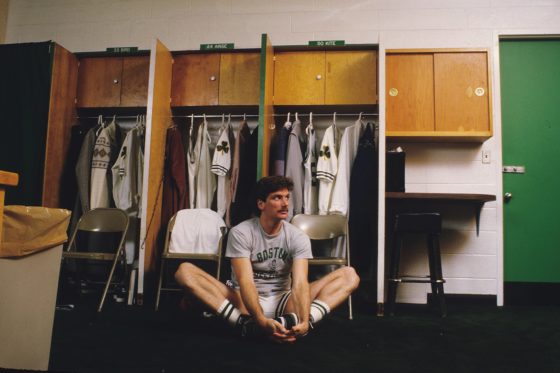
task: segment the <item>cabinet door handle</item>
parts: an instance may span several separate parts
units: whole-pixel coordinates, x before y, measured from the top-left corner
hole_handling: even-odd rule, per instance
[[[321,80],[322,78],[322,77],[319,73],[316,77],[316,80]]]
[[[119,80],[117,79],[113,79],[113,84],[118,84],[119,82]]]
[[[215,81],[216,80],[216,76],[211,76],[210,79],[210,81]]]

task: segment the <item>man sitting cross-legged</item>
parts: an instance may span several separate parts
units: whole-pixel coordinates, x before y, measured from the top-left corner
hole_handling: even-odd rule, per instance
[[[185,290],[187,295],[198,300],[233,326],[241,328],[242,334],[257,335],[266,335],[276,342],[291,343],[307,334],[310,326],[318,322],[333,309],[346,300],[359,284],[359,278],[352,267],[342,267],[311,283],[308,282],[308,259],[312,258],[310,240],[302,231],[287,222],[289,199],[293,184],[290,179],[280,176],[270,176],[262,179],[257,183],[256,200],[259,216],[245,221],[230,230],[225,256],[231,258],[232,270],[232,279],[225,285],[191,263],[181,263],[175,275],[176,280]]]

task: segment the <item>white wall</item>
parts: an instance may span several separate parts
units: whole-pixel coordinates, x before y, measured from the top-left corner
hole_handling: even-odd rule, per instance
[[[499,34],[560,34],[560,0],[234,0],[11,0],[9,9],[6,39],[8,43],[53,40],[74,52],[103,50],[107,47],[135,46],[148,50],[154,38],[159,38],[172,50],[198,49],[201,43],[234,42],[236,48],[260,48],[260,33],[268,33],[274,45],[306,44],[310,40],[344,40],[348,43],[379,43],[381,49],[408,48],[448,48],[483,47],[492,49],[493,66],[494,137],[482,144],[449,144],[443,143],[401,144],[407,152],[406,191],[491,193],[501,196],[501,132],[497,62],[497,38]],[[473,212],[467,208],[449,209],[445,220],[442,241],[444,274],[448,279],[445,291],[452,293],[497,294],[499,304],[501,296],[502,224],[501,202],[486,203],[481,215],[481,234],[476,236]],[[400,292],[400,300],[424,302],[426,294],[411,284]],[[421,270],[427,266],[423,260],[409,260],[402,265],[406,271]],[[482,164],[481,150],[490,150],[491,164]]]

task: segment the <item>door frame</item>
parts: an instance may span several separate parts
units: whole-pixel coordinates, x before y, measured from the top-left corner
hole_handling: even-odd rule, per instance
[[[500,41],[510,39],[530,39],[535,40],[556,39],[560,39],[560,28],[553,29],[536,31],[520,30],[495,30],[493,34],[493,69],[494,73],[492,78],[493,92],[493,102],[498,104],[494,106],[493,114],[494,132],[494,138],[496,142],[496,148],[500,150],[497,155],[497,176],[496,184],[497,196],[496,200],[497,208],[497,257],[496,282],[497,306],[504,306],[504,234],[503,187],[502,167],[503,163],[502,150],[503,152],[502,135],[501,89],[500,52]]]

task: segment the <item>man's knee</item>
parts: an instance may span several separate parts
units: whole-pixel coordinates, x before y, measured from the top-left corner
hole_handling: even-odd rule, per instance
[[[178,284],[186,288],[192,288],[196,280],[196,273],[200,270],[196,266],[191,263],[187,262],[182,262],[175,273],[175,278]]]
[[[358,286],[360,282],[360,279],[358,275],[353,267],[348,266],[346,267],[341,268],[342,273],[346,283],[350,290],[350,291],[354,291]]]

